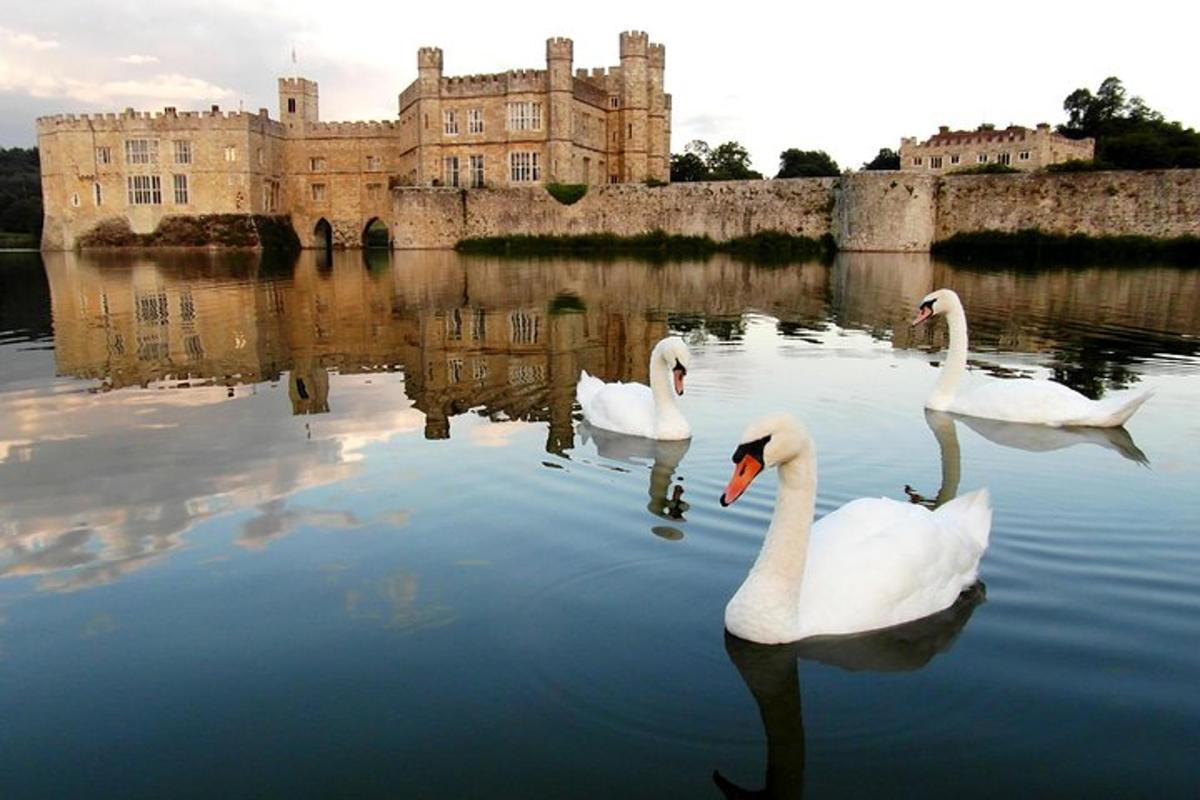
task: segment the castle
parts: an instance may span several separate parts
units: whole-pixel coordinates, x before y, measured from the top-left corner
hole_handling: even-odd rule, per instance
[[[951,131],[948,126],[940,126],[937,134],[920,143],[915,137],[901,139],[900,168],[906,171],[923,171],[938,174],[995,164],[1023,171],[1032,171],[1048,165],[1073,160],[1091,161],[1094,156],[1095,141],[1091,138],[1073,140],[1051,130],[1047,123],[1039,123],[1034,130],[1013,124],[1002,130],[983,126],[973,131]]]
[[[400,93],[396,120],[364,122],[321,122],[317,82],[301,77],[279,79],[279,119],[270,119],[269,112],[177,111],[60,115],[37,119],[45,219],[42,247],[46,250],[74,249],[80,238],[101,224],[126,224],[135,233],[152,233],[166,217],[212,215],[288,215],[305,247],[357,247],[363,244],[367,229],[379,220],[392,229],[391,189],[400,186],[438,186],[468,188],[535,186],[553,182],[594,184],[669,181],[671,97],[664,92],[665,46],[651,42],[645,32],[621,32],[619,67],[573,70],[573,41],[554,37],[546,42],[546,68],[464,77],[444,77],[442,50],[422,47],[418,53],[418,78]]]

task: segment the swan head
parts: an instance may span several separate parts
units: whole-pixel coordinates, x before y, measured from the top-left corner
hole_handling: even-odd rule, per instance
[[[690,363],[690,351],[682,338],[675,336],[663,338],[656,346],[654,352],[659,360],[663,362],[670,370],[673,377],[674,389],[677,395],[682,396],[684,392],[684,382]]]
[[[765,470],[780,466],[812,451],[813,443],[805,428],[790,415],[781,413],[762,418],[752,423],[746,428],[732,457],[734,472],[720,499],[721,506],[729,506],[740,497],[755,478]]]
[[[952,308],[961,307],[961,302],[955,291],[948,289],[940,289],[932,292],[924,297],[918,307],[917,315],[911,323],[914,327],[933,317],[948,313]]]

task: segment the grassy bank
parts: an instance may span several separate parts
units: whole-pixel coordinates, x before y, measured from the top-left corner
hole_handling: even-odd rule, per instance
[[[1200,266],[1200,237],[1188,236],[1165,239],[1142,236],[1092,236],[1084,234],[1068,235],[1045,233],[1035,228],[1011,233],[994,231],[962,233],[935,243],[932,248],[933,254],[953,263],[1008,266],[1169,264],[1183,266]]]
[[[18,233],[0,232],[0,249],[29,248],[37,248],[39,245],[39,237],[33,233]]]
[[[831,258],[836,252],[836,244],[828,234],[819,239],[776,232],[765,232],[720,243],[708,237],[672,235],[659,231],[650,233],[631,236],[599,234],[559,236],[549,235],[519,235],[469,238],[459,242],[454,249],[463,253],[518,257],[563,256],[606,259],[626,257],[655,261],[703,259],[718,253],[726,253],[742,260],[764,263],[783,263]]]

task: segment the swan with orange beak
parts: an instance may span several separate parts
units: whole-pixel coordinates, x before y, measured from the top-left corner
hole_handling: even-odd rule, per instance
[[[985,488],[962,496],[932,511],[923,507],[884,498],[855,499],[813,524],[816,490],[816,446],[805,428],[791,417],[780,413],[750,424],[733,454],[734,471],[719,501],[725,507],[737,501],[764,470],[777,469],[780,485],[774,514],[755,564],[725,609],[726,630],[744,639],[765,644],[789,643],[813,636],[856,633],[885,628],[924,617],[947,608],[977,580],[979,563],[988,543],[992,510]]]
[[[649,387],[639,383],[604,382],[582,371],[575,396],[589,424],[602,429],[628,435],[660,440],[680,440],[691,438],[691,430],[679,407],[677,398],[684,394],[684,384],[690,362],[690,353],[682,338],[671,336],[658,342],[651,353],[649,363]]]

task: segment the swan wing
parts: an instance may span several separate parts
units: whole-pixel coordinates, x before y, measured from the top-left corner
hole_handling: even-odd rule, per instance
[[[653,438],[655,434],[655,421],[653,397],[649,387],[640,383],[603,382],[583,371],[580,377],[576,395],[582,411],[589,424],[599,428],[629,435]]]
[[[960,393],[949,410],[967,415],[1000,420],[1061,426],[1071,424],[1082,424],[1074,421],[1096,416],[1098,404],[1076,391],[1058,383],[1042,380],[1006,380],[994,379],[982,382]]]
[[[850,633],[879,629],[924,617],[950,606],[961,592],[975,582],[981,555],[986,548],[991,514],[986,490],[961,497],[932,513],[924,507],[882,498],[854,500],[818,521],[812,530],[800,599],[800,638],[817,635]]]

